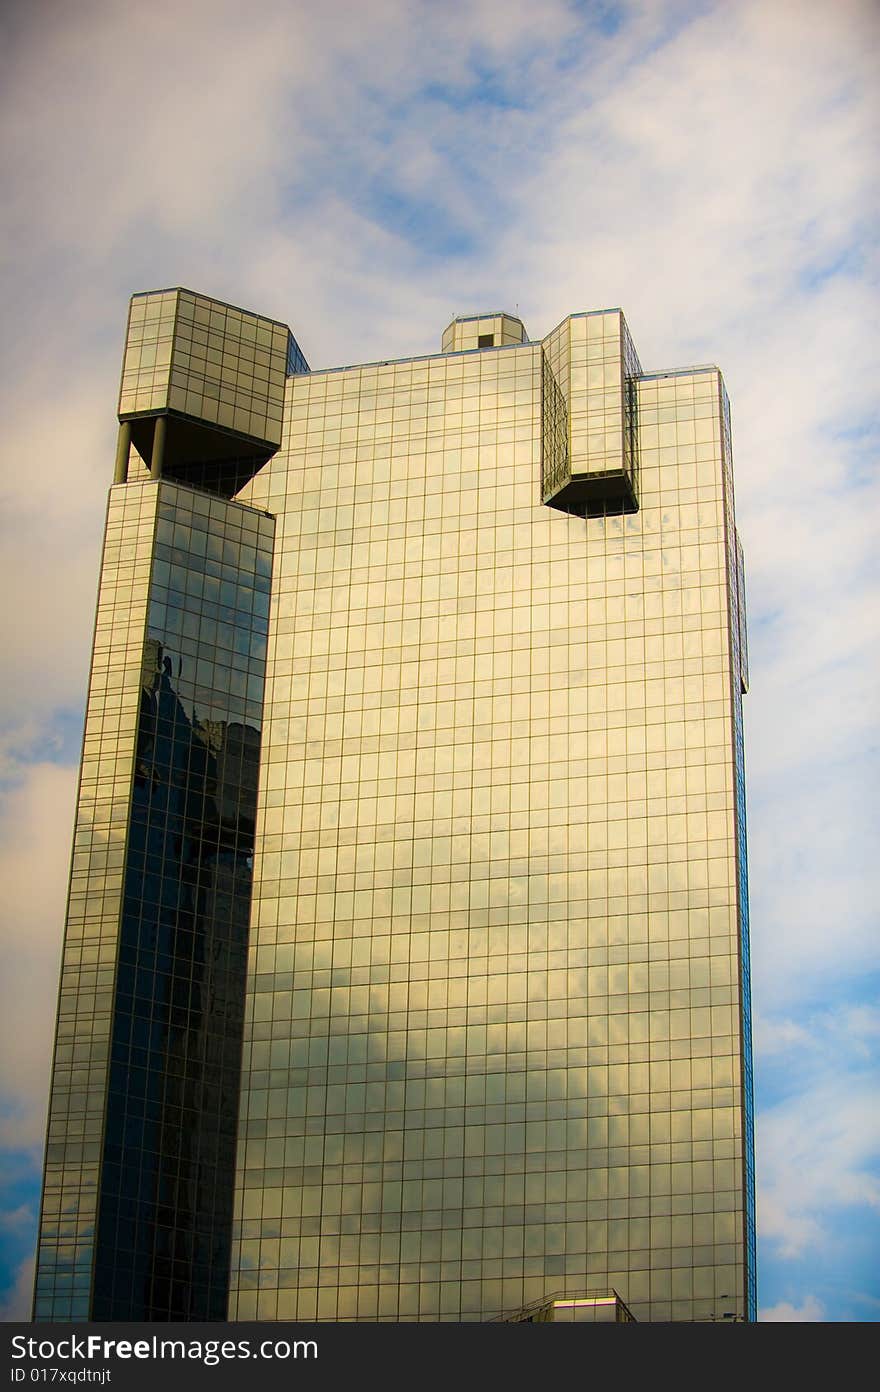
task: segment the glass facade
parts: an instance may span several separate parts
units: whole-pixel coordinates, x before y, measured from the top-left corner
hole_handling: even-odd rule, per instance
[[[273,520],[177,485],[161,484],[159,490],[119,943],[95,1262],[93,1318],[222,1319],[229,1277],[231,1188],[235,1151],[242,1039],[244,978],[250,902],[273,531]]]
[[[109,501],[101,574],[74,837],[65,939],[63,952],[49,1114],[34,1307],[35,1318],[51,1320],[85,1319],[90,1309],[101,1152],[122,899],[126,838],[130,810],[133,756],[139,712],[152,537],[155,520],[155,490],[113,488]]]
[[[639,434],[637,425],[636,384],[642,370],[624,318],[619,309],[571,316],[547,337],[543,346],[545,409],[545,438],[543,464],[543,501],[548,505],[581,517],[606,516],[611,512],[630,512],[638,508],[638,464]],[[564,450],[557,448],[560,427],[564,435]]]
[[[170,411],[277,447],[280,442],[286,374],[299,351],[284,325],[182,289],[135,295],[131,301],[119,401],[119,417],[123,420],[158,411]]]
[[[754,1240],[747,904],[741,714],[745,667],[742,565],[734,526],[727,401],[716,368],[643,374],[620,310],[572,316],[542,342],[529,342],[515,317],[492,313],[453,321],[439,356],[311,373],[289,336],[281,447],[236,472],[188,461],[183,426],[169,421],[163,479],[137,440],[110,503],[136,530],[123,579],[105,570],[98,618],[120,653],[107,733],[125,729],[116,760],[114,869],[92,934],[107,976],[102,1012],[73,976],[63,978],[58,1045],[93,1049],[92,1113],[72,1114],[61,1058],[56,1058],[37,1310],[72,1316],[188,1318],[371,1320],[490,1320],[611,1291],[637,1319],[693,1320],[754,1313]],[[74,884],[94,895],[101,865],[74,861]],[[85,763],[77,835],[92,812]]]
[[[231,1210],[242,1041],[243,1007],[274,522],[249,508],[166,481],[118,485],[112,490],[85,745],[58,1031],[34,1316],[43,1319],[220,1319],[225,1313],[230,1264]],[[83,980],[103,987],[98,1001]]]

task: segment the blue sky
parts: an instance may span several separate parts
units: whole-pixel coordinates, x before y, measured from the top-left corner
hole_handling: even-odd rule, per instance
[[[732,401],[739,524],[746,552],[752,680],[746,711],[756,1048],[760,1308],[765,1319],[876,1320],[880,1311],[880,1119],[876,1083],[880,1034],[877,837],[878,583],[876,167],[880,12],[871,0],[634,0],[617,4],[546,0],[331,0],[319,7],[296,0],[153,0],[149,7],[90,0],[72,6],[42,1],[5,9],[0,22],[5,337],[0,347],[4,423],[0,562],[5,593],[0,725],[0,861],[5,969],[0,991],[0,1306],[7,1319],[26,1315],[78,750],[126,303],[132,291],[181,284],[289,321],[313,367],[438,351],[441,330],[453,314],[516,305],[534,338],[574,311],[622,304],[647,369],[713,361],[722,366]]]

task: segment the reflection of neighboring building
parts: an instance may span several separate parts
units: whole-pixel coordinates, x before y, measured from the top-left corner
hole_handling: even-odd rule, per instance
[[[755,1292],[747,898],[741,696],[747,684],[742,556],[735,529],[728,403],[717,368],[644,373],[620,310],[574,315],[533,343],[518,318],[501,312],[453,320],[438,355],[311,373],[286,326],[180,289],[132,299],[119,406],[120,432],[102,566],[58,1016],[35,1301],[36,1319],[526,1320],[532,1322],[752,1318]]]
[[[172,660],[153,639],[157,662],[142,690],[121,927],[102,1185],[96,1236],[94,1318],[124,1318],[135,1293],[147,1292],[146,1316],[182,1319],[223,1315],[225,1305],[231,1238],[230,1224],[237,1118],[259,734],[241,723],[211,721],[210,738],[201,723],[191,721],[172,678]]]

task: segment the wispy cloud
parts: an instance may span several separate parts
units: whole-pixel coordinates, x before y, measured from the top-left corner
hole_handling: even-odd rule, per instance
[[[809,1322],[822,1321],[825,1316],[825,1308],[820,1301],[808,1294],[800,1305],[796,1306],[788,1302],[783,1301],[771,1307],[762,1308],[759,1313],[759,1319],[763,1322]]]
[[[872,1299],[876,1299],[876,1259],[880,1244],[880,1125],[876,1103],[880,1037],[880,1009],[869,980],[864,986],[874,999],[859,1001],[856,995],[801,1010],[797,1019],[784,1015],[759,1020],[756,1033],[764,1102],[759,1119],[760,1147],[758,1218],[762,1241],[762,1283],[766,1299],[778,1294],[784,1301],[805,1281],[836,1319],[863,1319]]]
[[[29,1256],[15,1268],[12,1284],[0,1299],[0,1321],[23,1322],[30,1319],[34,1278],[35,1260],[34,1256]]]
[[[845,1207],[870,1208],[880,1212],[880,1181],[876,1170],[880,1152],[880,1120],[877,1115],[875,1087],[870,1082],[842,1087],[835,1080],[790,1103],[764,1112],[761,1125],[763,1187],[759,1197],[759,1218],[763,1239],[778,1244],[783,1256],[800,1256],[806,1247],[825,1240],[838,1210]]]

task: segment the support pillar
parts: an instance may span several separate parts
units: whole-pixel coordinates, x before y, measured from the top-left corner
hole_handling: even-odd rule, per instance
[[[126,482],[131,442],[131,425],[129,421],[120,422],[118,436],[113,483],[117,484]]]
[[[165,446],[167,418],[163,415],[157,417],[155,423],[152,448],[150,474],[152,479],[157,480],[162,477],[162,466]]]

